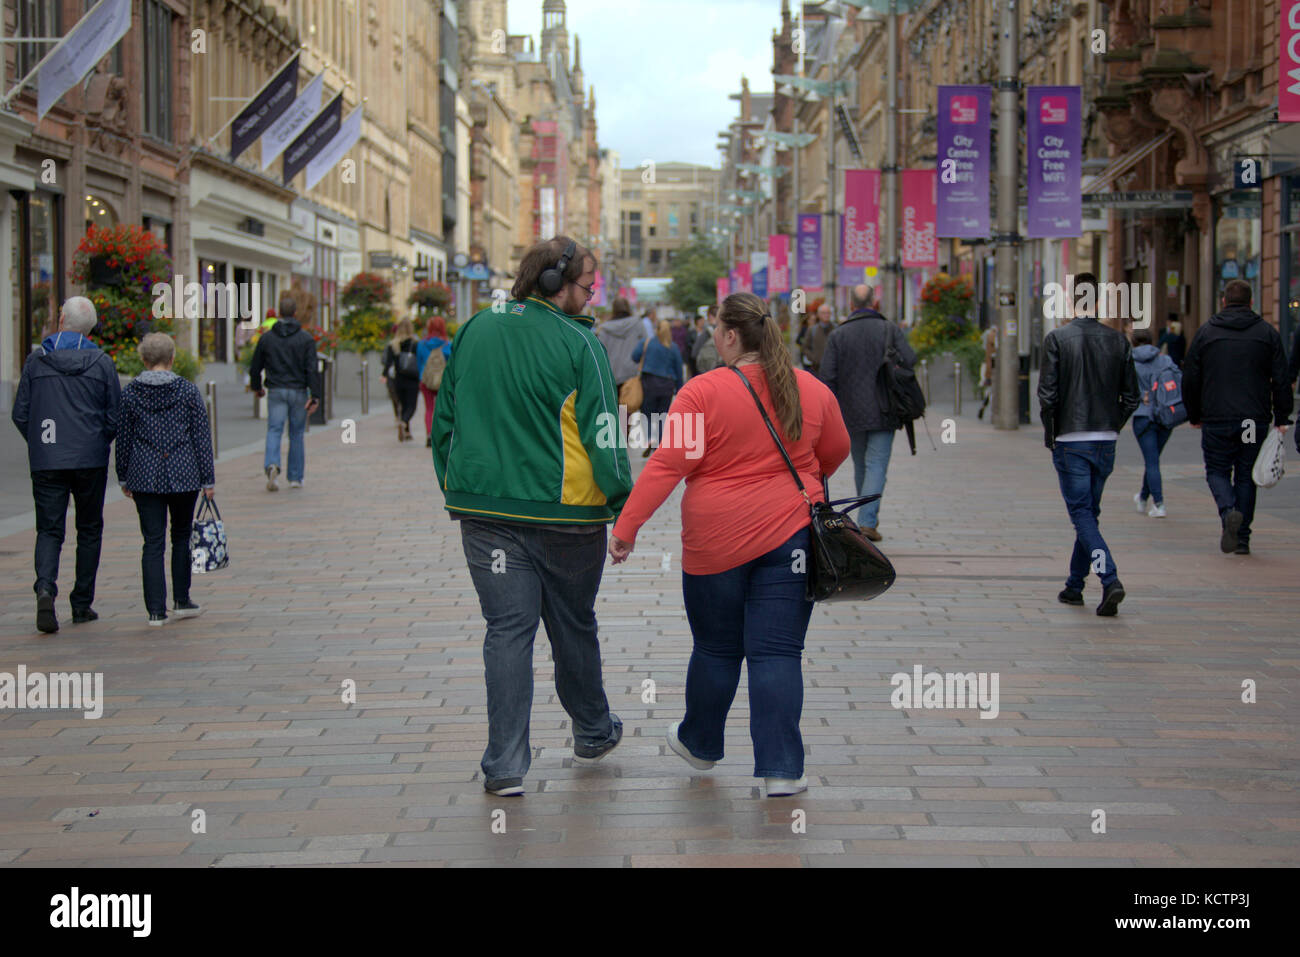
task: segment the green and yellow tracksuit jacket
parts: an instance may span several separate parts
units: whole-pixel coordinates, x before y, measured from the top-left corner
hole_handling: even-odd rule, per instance
[[[618,402],[607,354],[592,330],[593,320],[585,316],[570,317],[542,298],[530,297],[476,313],[456,334],[436,402],[432,434],[434,464],[448,511],[459,515],[499,521],[547,524],[605,524],[613,521],[630,493],[632,481],[627,449],[619,447]]]

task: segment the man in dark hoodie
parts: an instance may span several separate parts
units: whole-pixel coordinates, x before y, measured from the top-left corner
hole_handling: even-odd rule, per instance
[[[281,440],[286,422],[289,428],[288,478],[290,489],[302,488],[305,469],[304,434],[308,415],[316,410],[322,397],[314,338],[295,320],[296,300],[286,294],[279,300],[279,318],[269,330],[264,331],[259,339],[250,364],[250,386],[260,397],[270,393],[268,401],[268,421],[264,463],[268,491],[276,491],[278,486]]]
[[[27,443],[36,515],[35,561],[38,629],[46,634],[58,631],[54,600],[69,497],[76,503],[76,580],[69,599],[75,624],[98,618],[92,607],[102,541],[103,511],[110,443],[117,432],[120,397],[119,379],[113,361],[86,336],[98,322],[93,304],[85,297],[74,297],[63,303],[58,332],[45,338],[24,366],[11,417]]]
[[[1220,549],[1225,553],[1248,554],[1256,494],[1251,471],[1268,428],[1275,427],[1284,434],[1290,422],[1292,400],[1286,360],[1279,332],[1250,309],[1252,294],[1250,284],[1239,279],[1228,282],[1222,296],[1222,309],[1197,331],[1188,350],[1183,368],[1183,395],[1191,425],[1201,430],[1206,477],[1222,522]]]

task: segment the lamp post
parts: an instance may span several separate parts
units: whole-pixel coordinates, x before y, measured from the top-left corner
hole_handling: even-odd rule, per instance
[[[998,99],[999,103],[997,229],[996,233],[995,282],[998,299],[997,379],[994,394],[993,422],[997,429],[1016,430],[1019,425],[1019,358],[1016,295],[1018,275],[1019,109],[1019,23],[1017,0],[1003,0],[1000,19]]]

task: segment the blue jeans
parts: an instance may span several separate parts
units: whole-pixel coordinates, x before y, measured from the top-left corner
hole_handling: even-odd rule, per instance
[[[678,731],[679,740],[698,758],[716,761],[723,757],[724,725],[738,686],[742,659],[747,662],[750,705],[750,730],[755,758],[754,776],[798,779],[804,772],[804,751],[799,727],[803,698],[801,659],[813,604],[805,595],[810,533],[805,527],[784,544],[757,559],[716,575],[683,575],[684,603],[694,642],[686,679],[686,713]],[[795,549],[803,550],[804,563],[796,573]]]
[[[533,691],[533,646],[539,621],[545,624],[552,651],[555,685],[561,704],[572,720],[575,745],[598,746],[613,738],[618,719],[611,714],[602,683],[601,661],[594,604],[603,572],[606,549],[606,528],[598,525],[583,533],[466,519],[460,521],[463,548],[487,627],[483,649],[488,713],[488,743],[480,765],[487,781],[524,777],[530,766],[529,726]]]
[[[1249,543],[1257,491],[1252,476],[1253,466],[1263,440],[1272,424],[1266,420],[1257,424],[1257,442],[1249,444],[1242,441],[1243,428],[1239,422],[1202,422],[1201,439],[1207,481],[1221,518],[1234,509],[1242,513],[1243,520],[1238,533],[1238,541]]]
[[[872,431],[850,431],[851,455],[854,471],[854,482],[859,497],[884,493],[895,430],[877,430]],[[858,525],[863,528],[877,528],[881,499],[877,499],[860,507],[858,514]]]
[[[1157,422],[1151,417],[1134,417],[1132,421],[1133,431],[1143,455],[1145,466],[1145,472],[1140,497],[1144,501],[1151,497],[1158,506],[1164,502],[1159,460],[1164,447],[1172,433],[1172,429],[1167,428]]]
[[[1084,442],[1057,442],[1052,453],[1062,495],[1076,534],[1066,588],[1081,592],[1096,552],[1104,553],[1104,569],[1099,576],[1104,588],[1117,581],[1117,570],[1111,553],[1100,533],[1098,519],[1105,482],[1113,470],[1116,443],[1112,441],[1088,441]]]
[[[272,388],[267,390],[268,418],[264,467],[279,466],[282,434],[287,420],[289,432],[289,447],[287,477],[291,481],[300,481],[304,478],[305,462],[304,434],[307,418],[306,406],[309,396],[309,389]]]

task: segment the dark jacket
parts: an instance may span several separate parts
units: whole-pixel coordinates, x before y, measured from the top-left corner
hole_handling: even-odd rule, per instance
[[[114,362],[88,339],[74,332],[59,332],[44,339],[43,350],[29,357],[24,366],[10,417],[28,444],[29,467],[31,471],[91,468],[107,468],[110,445],[117,431],[121,390]]]
[[[895,417],[889,416],[879,391],[879,370],[889,343],[895,344],[904,368],[912,369],[917,357],[898,326],[873,309],[854,312],[829,334],[817,373],[837,397],[846,426],[850,432],[896,430],[901,426]]]
[[[1203,421],[1240,423],[1251,418],[1262,426],[1271,420],[1274,425],[1289,424],[1292,401],[1285,357],[1280,336],[1276,329],[1245,305],[1225,308],[1197,331],[1188,350],[1183,369],[1184,377],[1182,389],[1190,423],[1197,424]]]
[[[1154,398],[1151,390],[1156,379],[1163,370],[1177,370],[1176,362],[1169,356],[1161,354],[1157,346],[1146,344],[1134,348],[1132,352],[1135,368],[1137,373],[1140,402],[1133,414],[1133,418],[1150,417],[1154,411]]]
[[[1075,432],[1119,431],[1140,403],[1137,375],[1129,342],[1123,334],[1100,323],[1093,317],[1077,317],[1065,326],[1052,330],[1044,339],[1038,393],[1046,447],[1052,448],[1058,435]]]
[[[420,370],[420,365],[418,361],[418,351],[419,341],[413,337],[408,337],[400,341],[398,350],[393,349],[391,341],[385,346],[383,356],[382,375],[400,384],[410,384],[418,386],[418,374]],[[399,374],[396,367],[399,352],[409,352],[417,355],[417,376],[413,378],[405,378]]]
[[[119,484],[128,491],[163,495],[212,487],[215,483],[213,454],[209,421],[203,398],[196,386],[174,373],[146,370],[134,379],[122,393],[121,420],[116,442],[116,467]]]
[[[1300,376],[1300,324],[1297,324],[1293,337],[1287,371],[1288,381],[1293,385]]]
[[[317,368],[316,347],[314,339],[293,319],[282,318],[260,336],[250,364],[250,386],[255,392],[263,388],[309,389],[313,398],[321,400],[320,378]]]

